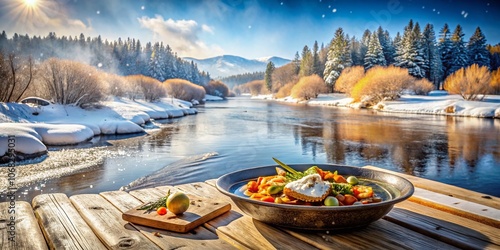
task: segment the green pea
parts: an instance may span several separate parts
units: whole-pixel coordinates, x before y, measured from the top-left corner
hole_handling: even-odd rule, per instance
[[[337,198],[332,196],[328,196],[324,201],[324,205],[327,206],[339,206],[339,202]]]

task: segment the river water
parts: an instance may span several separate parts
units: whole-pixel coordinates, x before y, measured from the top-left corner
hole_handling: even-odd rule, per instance
[[[275,157],[286,163],[330,163],[357,166],[373,165],[382,168],[439,181],[495,196],[500,197],[500,120],[489,119],[386,113],[368,110],[320,106],[310,106],[251,99],[247,97],[240,97],[221,102],[210,102],[198,107],[197,115],[155,122],[155,128],[149,130],[147,135],[124,138],[104,137],[94,141],[95,145],[107,145],[102,149],[121,153],[105,158],[103,162],[89,169],[56,179],[46,180],[21,188],[23,195],[20,199],[30,199],[39,193],[62,192],[71,195],[81,193],[95,193],[118,189],[141,177],[162,169],[162,176],[153,186],[172,185],[215,178],[238,169],[275,164],[271,157]]]

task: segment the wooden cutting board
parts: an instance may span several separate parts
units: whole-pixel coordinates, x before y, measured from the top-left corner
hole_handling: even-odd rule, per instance
[[[186,212],[180,215],[176,215],[168,211],[166,215],[158,215],[156,211],[152,211],[138,210],[142,205],[132,209],[122,214],[123,219],[132,223],[172,231],[183,233],[186,233],[208,221],[230,210],[232,206],[227,202],[223,202],[188,194],[187,194],[190,199],[190,205]]]

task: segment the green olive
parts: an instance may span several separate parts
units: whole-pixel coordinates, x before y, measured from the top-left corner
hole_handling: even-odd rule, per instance
[[[352,185],[357,185],[359,182],[358,178],[354,176],[350,176],[347,178],[347,182]]]
[[[271,186],[267,189],[269,190],[267,190],[270,195],[278,194],[279,193],[283,190],[284,186],[274,185]]]
[[[324,205],[327,206],[339,206],[339,202],[337,198],[332,196],[328,196],[324,201]]]

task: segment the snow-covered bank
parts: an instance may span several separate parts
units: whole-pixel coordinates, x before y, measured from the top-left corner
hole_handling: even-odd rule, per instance
[[[372,108],[383,112],[392,112],[418,114],[428,114],[471,117],[488,118],[500,118],[500,96],[494,95],[488,96],[482,101],[467,101],[457,95],[447,95],[446,92],[436,91],[427,96],[413,95],[404,95],[399,99],[395,101],[383,101]],[[352,99],[343,94],[320,94],[317,98],[306,101],[299,101],[289,97],[276,100],[280,101],[298,103],[302,103],[310,105],[320,105],[359,108],[361,107],[361,103],[353,103]],[[253,98],[264,99],[273,99],[269,96],[261,96]]]
[[[115,98],[102,102],[93,108],[83,109],[73,106],[52,104],[47,106],[32,106],[16,103],[0,103],[0,157],[7,155],[10,146],[15,152],[27,155],[33,155],[47,152],[47,145],[67,145],[76,144],[88,140],[96,135],[105,134],[119,134],[144,133],[145,131],[142,125],[153,119],[162,119],[179,117],[198,113],[190,102],[169,98],[164,98],[158,102],[152,103],[141,100],[132,100],[121,98]]]

